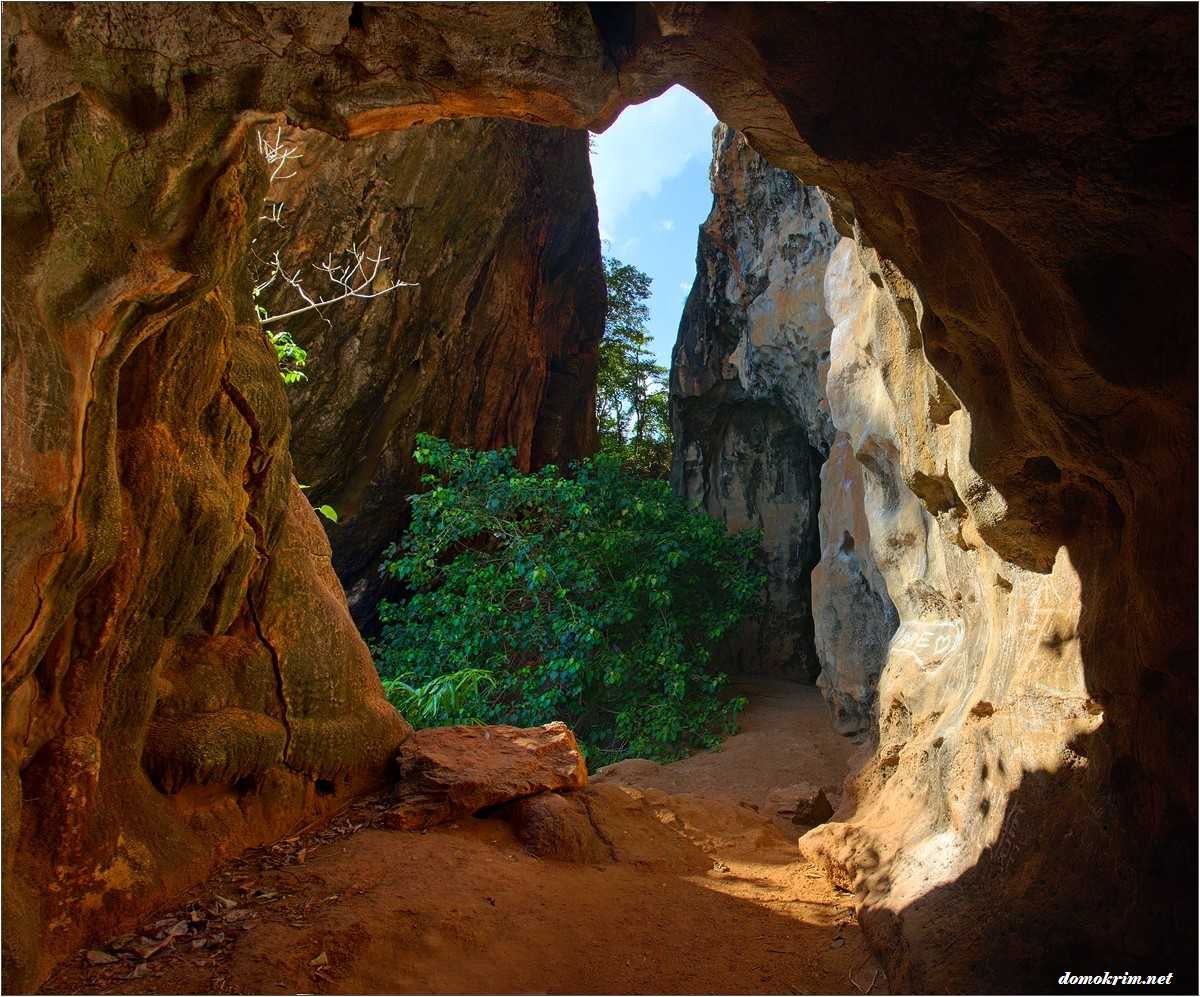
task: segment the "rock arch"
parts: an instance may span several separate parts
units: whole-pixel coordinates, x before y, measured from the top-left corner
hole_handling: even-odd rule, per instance
[[[348,792],[377,773],[405,728],[385,708],[330,568],[320,529],[291,484],[284,399],[239,283],[245,234],[264,185],[245,153],[247,133],[275,113],[348,139],[443,117],[495,115],[557,125],[603,127],[625,106],[683,82],[771,161],[831,193],[837,224],[879,260],[865,266],[971,419],[970,488],[944,467],[920,467],[920,430],[906,437],[911,468],[954,492],[984,548],[1028,572],[1051,574],[1065,556],[1079,578],[1078,606],[1056,641],[1075,642],[1098,727],[1065,745],[1058,769],[1030,771],[1007,802],[999,839],[973,818],[876,870],[863,865],[884,825],[859,824],[856,876],[865,882],[894,985],[951,988],[984,970],[1019,978],[1023,937],[1068,925],[1027,887],[1041,883],[1078,914],[1063,942],[1075,954],[1122,952],[1134,961],[1170,949],[1192,966],[1196,813],[1195,676],[1195,11],[1184,7],[872,7],[670,4],[353,5],[6,5],[4,15],[4,446],[4,832],[6,987],[29,986],[78,941],[202,874],[215,852],[263,839],[321,808],[312,780],[338,778]],[[909,762],[902,744],[882,741],[880,779],[906,779],[937,806],[960,756]],[[1007,916],[964,951],[924,946],[949,924],[993,913],[999,902]],[[176,785],[176,770],[201,789],[230,777],[242,791],[161,794],[151,772]],[[880,889],[939,862],[939,886],[923,893]],[[1045,717],[1019,716],[1003,741],[1059,716],[1050,696]],[[1038,851],[1035,865],[986,859],[1008,848]],[[1073,815],[1102,814],[1079,836]],[[223,665],[224,687],[197,679]],[[1079,864],[1094,853],[1105,857],[1099,874]]]

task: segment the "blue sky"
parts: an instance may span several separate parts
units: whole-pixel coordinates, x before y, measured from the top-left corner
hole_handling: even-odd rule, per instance
[[[658,362],[668,368],[684,301],[694,279],[698,227],[709,214],[712,198],[708,182],[712,129],[717,120],[707,105],[681,86],[675,86],[654,100],[627,108],[607,131],[594,137],[591,159],[604,252],[636,266],[653,278],[649,325]]]

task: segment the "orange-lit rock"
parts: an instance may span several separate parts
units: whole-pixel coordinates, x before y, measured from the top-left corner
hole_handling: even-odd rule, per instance
[[[428,728],[415,732],[404,744],[397,759],[399,778],[393,794],[398,802],[385,816],[386,825],[396,830],[417,830],[546,791],[580,789],[587,785],[587,767],[571,730],[559,721],[541,727],[519,728],[504,725]]]

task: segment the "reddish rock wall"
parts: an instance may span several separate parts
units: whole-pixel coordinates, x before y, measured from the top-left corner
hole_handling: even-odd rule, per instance
[[[327,321],[312,313],[282,323],[309,352],[306,381],[287,388],[292,417],[291,454],[311,502],[335,507],[340,521],[328,527],[336,568],[359,624],[370,627],[382,587],[378,572],[382,550],[398,539],[407,523],[407,496],[419,488],[420,469],[411,460],[416,432],[428,432],[480,449],[513,446],[522,465],[570,461],[595,450],[594,404],[595,350],[603,328],[605,291],[586,133],[492,119],[441,122],[347,144],[316,131],[290,130],[287,140],[302,150],[294,178],[276,183],[269,194],[286,202],[281,225],[262,225],[255,248],[278,247],[291,269],[304,268],[309,289],[323,288],[310,265],[353,244],[388,254],[387,271],[418,286],[369,300],[347,301],[324,310]],[[262,300],[274,313],[302,305],[296,292],[273,286]]]
[[[82,150],[111,121],[77,98],[55,108],[45,133],[22,139],[23,162],[36,172],[7,208],[37,218],[38,224],[5,226],[5,378],[10,417],[5,419],[5,701],[4,706],[6,979],[29,985],[88,934],[109,931],[203,874],[221,857],[279,835],[381,777],[408,726],[384,700],[369,656],[350,619],[323,532],[291,476],[286,402],[272,352],[254,322],[240,277],[247,222],[263,183],[237,141],[207,179],[179,256],[146,247],[135,272],[105,282],[83,249],[94,224],[107,175]]]

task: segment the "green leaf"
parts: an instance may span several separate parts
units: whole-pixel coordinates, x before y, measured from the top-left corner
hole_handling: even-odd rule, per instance
[[[417,460],[427,468],[425,491],[411,498],[411,523],[401,542],[387,551],[383,574],[403,581],[410,595],[406,603],[380,603],[381,634],[373,649],[381,676],[414,690],[428,686],[431,708],[413,714],[442,722],[480,721],[532,726],[560,718],[574,727],[591,766],[637,755],[671,761],[731,731],[738,707],[720,698],[726,678],[711,668],[712,649],[758,602],[765,578],[754,565],[756,547],[745,534],[734,535],[675,496],[664,482],[645,477],[604,453],[566,470],[519,471],[513,450],[479,452],[455,449],[443,440],[423,435],[417,437]],[[471,669],[488,671],[494,683],[478,687],[466,707],[447,692]],[[448,687],[429,685],[444,678]]]
[[[315,507],[316,511],[327,519],[336,524],[338,521],[338,515],[335,509],[329,505],[326,504]]]

